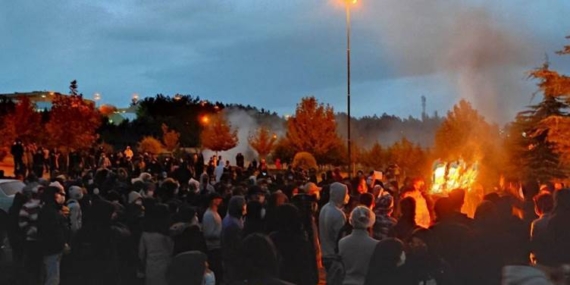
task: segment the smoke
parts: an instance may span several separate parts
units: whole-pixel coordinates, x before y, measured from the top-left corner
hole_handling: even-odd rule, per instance
[[[412,0],[408,1],[390,0],[366,2],[373,7],[359,11],[364,14],[364,25],[378,38],[380,47],[391,56],[393,68],[397,69],[405,76],[422,76],[432,74],[442,74],[447,80],[447,84],[457,91],[457,101],[461,98],[467,99],[490,121],[503,123],[511,119],[529,97],[521,92],[526,69],[530,66],[536,65],[531,53],[531,41],[523,38],[515,28],[521,28],[511,19],[507,22],[501,22],[499,18],[507,19],[505,12],[497,17],[497,12],[483,7],[473,7],[463,1],[431,0]],[[497,7],[496,2],[479,1],[489,7]]]
[[[234,148],[227,151],[217,153],[225,160],[230,160],[231,164],[235,164],[235,158],[238,153],[242,153],[244,155],[246,162],[252,161],[253,159],[257,159],[257,154],[249,145],[248,138],[256,132],[261,125],[268,127],[271,132],[275,133],[279,137],[285,135],[285,131],[281,119],[277,120],[268,120],[258,119],[260,114],[256,111],[247,111],[243,109],[229,107],[229,108],[224,109],[223,114],[234,130],[237,129],[238,145]],[[204,157],[207,159],[215,154],[214,152],[209,150],[204,150]]]

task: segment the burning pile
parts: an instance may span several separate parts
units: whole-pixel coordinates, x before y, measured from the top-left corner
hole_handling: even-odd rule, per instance
[[[478,175],[478,163],[468,164],[464,160],[459,160],[451,162],[444,162],[438,159],[433,166],[433,175],[432,179],[433,183],[431,189],[431,194],[444,195],[453,190],[454,189],[461,188],[469,191],[476,180]]]

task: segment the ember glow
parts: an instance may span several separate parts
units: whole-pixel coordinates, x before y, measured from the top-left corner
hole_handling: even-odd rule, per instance
[[[439,160],[434,163],[432,178],[433,183],[431,189],[431,194],[446,194],[454,189],[461,188],[470,191],[476,180],[478,175],[478,165],[476,162],[472,164],[467,164],[465,161],[461,160],[450,162],[444,162]]]

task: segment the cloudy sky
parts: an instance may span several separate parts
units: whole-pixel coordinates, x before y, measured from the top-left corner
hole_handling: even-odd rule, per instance
[[[126,106],[134,92],[141,96],[187,94],[214,101],[248,104],[269,109],[284,115],[292,113],[300,98],[311,95],[341,111],[346,111],[346,34],[345,11],[341,0],[168,0],[42,0],[0,0],[0,93],[48,90],[67,92],[70,80],[77,78],[80,92],[89,97],[96,92],[101,93],[101,103]],[[535,82],[526,79],[528,70],[541,65],[547,55],[555,68],[570,72],[570,59],[553,55],[568,42],[564,37],[570,34],[570,1],[487,0],[360,0],[352,9],[352,111],[357,117],[385,113],[419,117],[421,110],[420,96],[426,95],[428,112],[438,111],[442,114],[461,98],[469,99],[481,112],[494,120],[503,122],[512,118],[514,113],[530,103]]]

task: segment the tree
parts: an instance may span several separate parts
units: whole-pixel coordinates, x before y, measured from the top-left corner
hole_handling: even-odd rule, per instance
[[[500,131],[498,126],[490,124],[473,108],[469,102],[461,100],[447,115],[436,133],[434,156],[448,162],[462,159],[468,164],[478,163],[479,167],[479,182],[488,185],[496,185],[503,170],[503,166],[505,162],[500,154],[502,153],[502,140]]]
[[[413,143],[404,137],[399,141],[395,143],[389,147],[387,153],[388,161],[393,164],[397,164],[400,168],[403,173],[403,176],[411,177],[414,176],[422,176],[426,174],[425,171],[428,164],[427,157],[425,151],[418,145]]]
[[[234,148],[238,144],[237,129],[233,129],[230,123],[221,115],[217,113],[217,115],[210,117],[208,124],[204,128],[202,132],[200,137],[204,148],[209,149],[215,152],[224,151]]]
[[[98,137],[96,132],[101,123],[101,117],[99,113],[92,102],[85,100],[79,96],[73,95],[69,96],[57,94],[52,102],[52,106],[49,121],[46,126],[50,139],[46,142],[53,147],[61,147],[77,149],[81,149],[90,147],[94,144]]]
[[[44,132],[42,129],[41,114],[35,111],[35,104],[31,102],[29,98],[25,96],[20,96],[12,112],[8,113],[3,117],[0,129],[1,146],[8,146],[12,144],[16,138],[20,138],[24,144],[33,143],[40,143]]]
[[[162,140],[166,149],[169,151],[173,151],[174,149],[178,147],[179,143],[180,133],[177,132],[173,130],[170,130],[167,125],[163,123],[162,125],[162,129],[163,135]]]
[[[333,110],[333,108],[328,105],[319,104],[314,97],[306,97],[301,100],[296,109],[295,115],[289,118],[287,122],[287,132],[286,136],[294,150],[297,152],[305,151],[313,154],[317,160],[322,163],[327,160],[327,156],[331,150],[335,149],[341,142],[336,130],[337,127]]]
[[[361,162],[365,167],[377,170],[383,169],[386,163],[386,155],[384,150],[378,141],[371,148],[363,153]]]
[[[300,168],[306,170],[312,169],[316,169],[317,167],[317,162],[314,156],[311,154],[307,152],[300,152],[296,154],[295,155],[292,164],[293,168]]]
[[[77,80],[74,80],[70,82],[70,88],[69,86],[70,91],[70,95],[79,96],[80,94],[78,93],[78,89]]]
[[[561,114],[553,113],[543,118],[537,125],[537,131],[546,133],[545,140],[555,152],[559,155],[560,161],[564,168],[569,168],[570,164],[570,116],[566,113]],[[541,67],[530,72],[530,77],[539,80],[538,86],[544,97],[549,97],[556,98],[560,103],[564,103],[566,108],[570,103],[570,77],[559,73],[551,69],[548,61]],[[566,45],[562,51],[556,52],[560,55],[565,55],[570,54],[570,45]]]
[[[150,154],[154,154],[156,155],[161,153],[162,151],[162,146],[161,142],[157,139],[153,137],[148,136],[144,138],[139,142],[138,146],[138,150],[141,152],[146,152]]]
[[[290,144],[288,139],[284,137],[282,138],[281,138],[277,141],[273,151],[272,156],[274,160],[278,158],[284,163],[288,163],[292,162],[293,158],[294,158],[295,152],[293,148]]]
[[[257,129],[256,134],[250,134],[248,141],[251,147],[258,153],[259,157],[264,159],[267,155],[271,153],[274,147],[277,140],[277,135],[271,133],[269,129],[263,126]]]
[[[506,142],[508,149],[509,160],[511,161],[510,174],[513,178],[523,179],[535,179],[544,182],[549,181],[554,178],[565,178],[567,171],[562,166],[560,152],[555,141],[548,140],[551,129],[548,127],[549,119],[560,118],[567,116],[563,111],[568,106],[555,96],[544,95],[543,100],[538,104],[530,107],[530,109],[519,113],[515,121],[509,128],[509,136]]]

